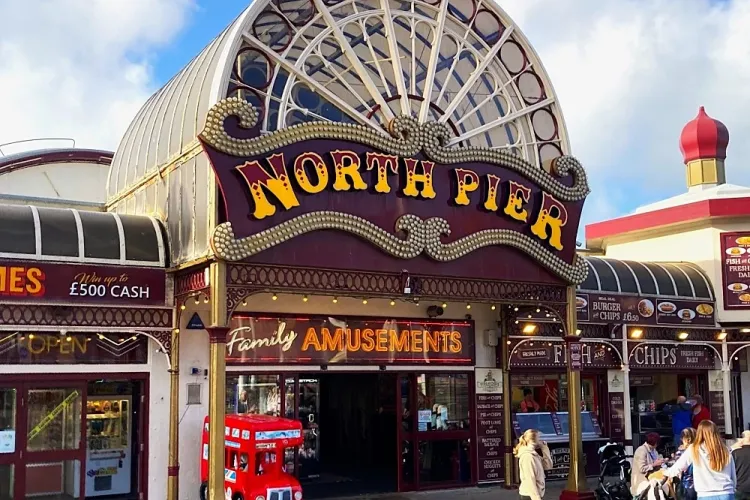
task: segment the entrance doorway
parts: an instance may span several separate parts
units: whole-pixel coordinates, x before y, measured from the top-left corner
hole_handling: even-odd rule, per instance
[[[0,500],[22,499],[57,500],[91,499],[105,496],[111,500],[135,500],[144,492],[140,486],[142,467],[145,463],[145,448],[141,450],[140,441],[145,421],[144,383],[136,381],[45,381],[41,379],[37,382],[4,383],[0,388]]]
[[[473,373],[454,371],[406,372],[378,371],[356,372],[320,372],[274,374],[266,373],[230,374],[227,379],[228,401],[226,411],[230,413],[278,415],[302,421],[304,442],[298,451],[289,450],[284,460],[287,472],[295,474],[303,484],[306,498],[322,498],[360,494],[461,487],[476,483],[472,425],[473,401]]]
[[[396,375],[388,373],[350,373],[346,374],[324,374],[300,379],[300,397],[299,416],[306,428],[306,441],[300,453],[299,474],[307,498],[318,498],[354,494],[395,492],[398,486],[397,479],[398,464],[396,400]]]

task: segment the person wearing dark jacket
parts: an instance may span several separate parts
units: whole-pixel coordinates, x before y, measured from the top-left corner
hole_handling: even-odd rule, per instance
[[[688,404],[685,396],[679,396],[677,399],[676,404],[667,406],[664,410],[672,415],[672,428],[675,447],[680,447],[682,443],[682,433],[684,429],[692,427],[692,407]]]
[[[734,458],[735,464],[737,483],[735,496],[736,500],[750,500],[750,442],[743,432],[743,437],[740,442],[741,446],[732,450],[732,454]]]

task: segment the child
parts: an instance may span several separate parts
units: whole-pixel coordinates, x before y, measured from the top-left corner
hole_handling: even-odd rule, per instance
[[[677,491],[678,499],[681,500],[695,500],[697,497],[694,487],[693,470],[693,466],[691,465],[682,473]],[[675,455],[675,459],[678,460],[688,447],[694,442],[696,434],[694,429],[690,427],[683,429],[681,436],[681,443]]]

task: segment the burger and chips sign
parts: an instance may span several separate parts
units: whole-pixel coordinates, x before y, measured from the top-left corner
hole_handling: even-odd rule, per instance
[[[621,295],[591,294],[578,293],[576,299],[577,316],[579,322],[622,324],[628,324],[674,326],[715,326],[715,306],[710,302],[670,299],[663,299],[652,297]]]

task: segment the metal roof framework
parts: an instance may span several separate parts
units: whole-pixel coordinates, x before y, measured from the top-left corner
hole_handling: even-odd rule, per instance
[[[578,287],[580,291],[636,295],[645,295],[696,300],[715,301],[715,296],[711,281],[701,269],[692,263],[682,262],[643,262],[588,256],[584,257],[590,269],[586,280]]]

